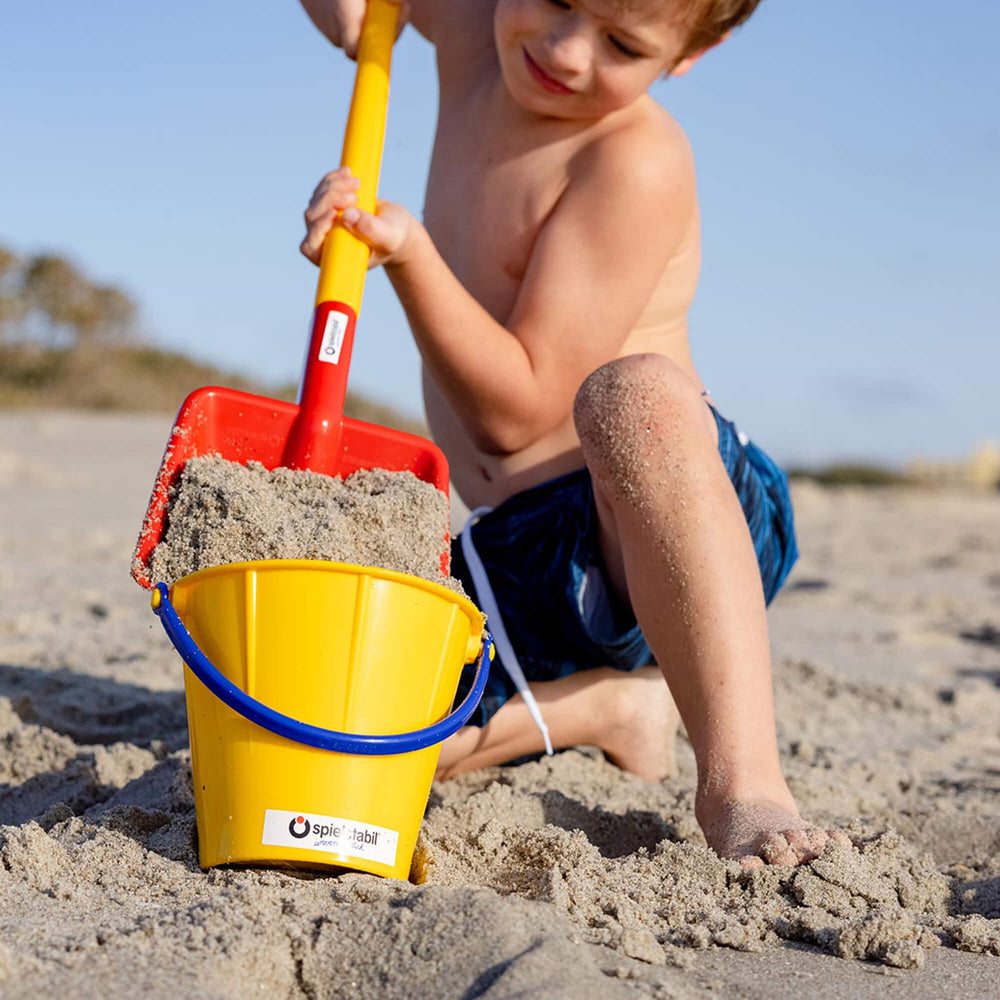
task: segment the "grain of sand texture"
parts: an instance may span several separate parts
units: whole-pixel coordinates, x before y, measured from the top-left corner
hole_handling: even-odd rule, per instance
[[[790,782],[803,810],[825,825],[849,824],[853,847],[836,845],[803,869],[747,873],[707,852],[693,818],[691,751],[682,746],[680,775],[659,785],[643,785],[587,747],[433,786],[415,866],[418,885],[359,875],[198,869],[181,668],[127,569],[169,422],[166,418],[3,412],[0,424],[0,994],[6,1000],[56,993],[75,997],[236,998],[264,992],[279,997],[491,998],[745,997],[790,998],[996,998],[1000,979],[1000,495],[794,488],[803,558],[770,613],[781,748]]]
[[[366,468],[344,478],[284,468],[269,471],[257,462],[238,464],[214,455],[187,460],[176,485],[171,488],[163,537],[150,556],[151,581],[171,583],[200,569],[242,561],[282,559],[314,559],[381,567],[443,584],[441,554],[447,547],[449,509],[447,494],[409,473]],[[460,590],[458,581],[448,580]]]

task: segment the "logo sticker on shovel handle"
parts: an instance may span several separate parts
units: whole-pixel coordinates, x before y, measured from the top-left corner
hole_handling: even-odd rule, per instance
[[[317,361],[334,364],[339,364],[343,344],[350,322],[350,318],[346,313],[332,309],[327,315],[318,353]]]

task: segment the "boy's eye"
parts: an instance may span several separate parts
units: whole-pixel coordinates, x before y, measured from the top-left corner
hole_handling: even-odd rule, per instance
[[[551,5],[561,9],[570,9],[570,4],[564,0],[547,0]]]
[[[626,57],[633,59],[641,58],[641,54],[628,46],[613,36],[608,36],[610,42],[615,49]]]

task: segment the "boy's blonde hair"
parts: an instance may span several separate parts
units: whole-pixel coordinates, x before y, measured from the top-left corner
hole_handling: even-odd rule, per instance
[[[688,38],[681,58],[695,54],[719,42],[732,30],[745,22],[756,9],[761,0],[680,0],[679,20],[688,30]]]

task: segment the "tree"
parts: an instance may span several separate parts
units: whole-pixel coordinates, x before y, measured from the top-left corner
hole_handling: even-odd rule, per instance
[[[0,337],[7,340],[42,341],[45,346],[71,348],[98,342],[120,342],[128,340],[136,333],[137,304],[122,290],[110,285],[99,285],[92,282],[68,259],[54,254],[42,254],[23,260],[5,248],[0,247]]]
[[[137,305],[127,294],[112,286],[95,286],[92,290],[90,300],[90,309],[87,322],[78,326],[81,341],[86,339],[120,343],[132,339],[136,331]]]
[[[19,273],[21,261],[17,255],[0,245],[0,342],[6,339],[8,330],[15,326],[23,314],[23,304],[17,292],[20,279]]]

